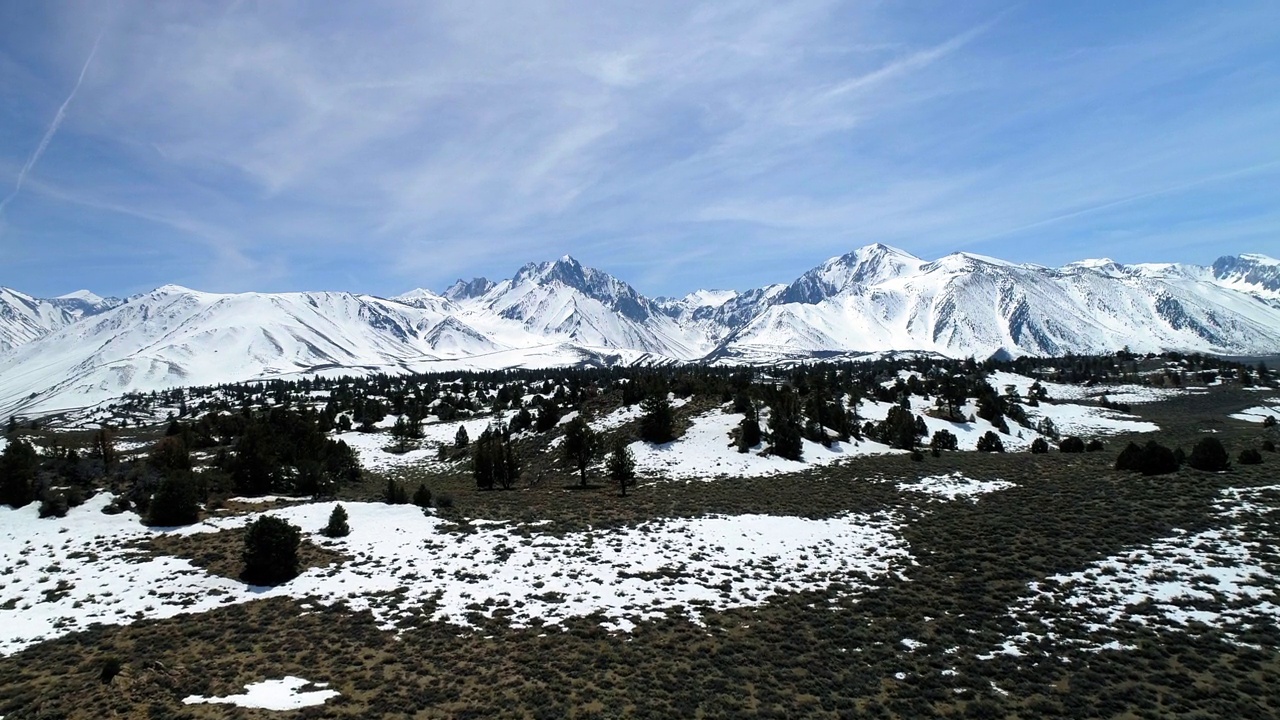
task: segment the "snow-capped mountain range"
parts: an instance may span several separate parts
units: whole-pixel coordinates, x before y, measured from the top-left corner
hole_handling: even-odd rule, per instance
[[[128,392],[302,375],[672,362],[758,363],[889,350],[934,352],[950,356],[1039,355],[1110,352],[1126,346],[1136,351],[1178,350],[1237,355],[1280,355],[1280,261],[1261,255],[1224,256],[1209,266],[1170,264],[1123,265],[1107,260],[1085,260],[1054,269],[959,252],[931,262],[877,243],[829,260],[791,282],[744,291],[699,290],[681,298],[646,298],[622,280],[568,258],[525,265],[509,279],[459,281],[440,294],[422,288],[391,299],[341,292],[211,294],[171,285],[123,300],[82,292],[44,300],[0,287],[0,416],[40,414],[95,405]]]

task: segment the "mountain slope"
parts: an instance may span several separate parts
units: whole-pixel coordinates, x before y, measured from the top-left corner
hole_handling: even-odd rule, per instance
[[[8,288],[0,287],[0,353],[6,352],[68,325],[82,318],[100,313],[119,305],[123,301],[113,298],[105,299],[86,291],[81,291],[53,299],[36,298]]]
[[[831,259],[790,282],[744,291],[698,291],[678,300],[645,298],[627,283],[566,256],[556,261],[527,264],[507,280],[458,282],[442,295],[420,289],[392,299],[338,292],[210,294],[170,285],[120,302],[82,292],[46,301],[0,289],[0,382],[0,416],[37,414],[92,405],[133,392],[315,373],[356,373],[683,362],[770,363],[782,359],[894,350],[934,352],[951,356],[1034,355],[1174,350],[1240,355],[1280,354],[1280,262],[1256,254],[1221,258],[1211,266],[1085,260],[1057,268],[1015,264],[963,252],[928,261],[884,245],[871,245]]]
[[[1044,355],[1109,352],[1127,345],[1136,351],[1183,350],[1236,354],[1266,354],[1280,350],[1280,311],[1255,293],[1243,293],[1216,281],[1205,268],[1170,265],[1123,266],[1107,261],[1085,261],[1057,269],[1015,264],[962,252],[916,266],[909,258],[876,247],[834,259],[804,276],[781,293],[777,301],[731,335],[717,348],[717,357],[758,357],[773,352],[846,352],[888,349],[932,351],[954,356],[972,355],[983,357],[997,353]]]

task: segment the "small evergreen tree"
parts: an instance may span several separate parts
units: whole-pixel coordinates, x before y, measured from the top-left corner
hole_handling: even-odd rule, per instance
[[[397,482],[393,479],[388,479],[386,486],[384,488],[383,497],[385,504],[407,504],[409,501],[409,496],[407,491],[402,484]]]
[[[8,442],[0,456],[0,502],[16,508],[25,506],[35,499],[34,486],[40,467],[39,457],[31,444],[24,439],[14,438]]]
[[[1229,456],[1223,444],[1216,437],[1204,437],[1196,443],[1187,461],[1190,466],[1195,469],[1208,472],[1216,472],[1228,470],[1230,466]]]
[[[639,422],[639,436],[645,441],[656,444],[662,444],[674,440],[674,412],[664,390],[660,390],[652,393],[643,401],[642,406],[643,413]]]
[[[247,582],[260,585],[271,585],[283,583],[297,576],[299,571],[298,549],[301,542],[301,529],[279,518],[267,515],[261,517],[248,525],[242,558],[244,567],[241,577]]]
[[[1042,437],[1037,437],[1032,443],[1030,447],[1031,454],[1048,454],[1049,448],[1047,441]]]
[[[934,432],[930,442],[930,447],[935,451],[941,451],[945,450],[954,451],[958,449],[958,439],[956,435],[950,431],[945,429],[940,429]]]
[[[580,413],[567,426],[562,446],[562,455],[564,459],[577,467],[581,476],[581,486],[586,487],[586,470],[599,451],[599,439],[597,433],[588,425]]]
[[[1059,447],[1060,452],[1065,453],[1083,453],[1087,447],[1081,438],[1074,436],[1070,436],[1061,441]]]
[[[432,493],[424,484],[419,484],[412,497],[412,503],[417,506],[425,509],[431,506]]]
[[[793,402],[788,402],[790,395],[782,397],[770,409],[770,415],[768,420],[769,434],[769,441],[768,453],[791,460],[800,461],[803,455],[803,437],[797,415],[794,411]]]
[[[455,440],[454,444],[457,449],[465,448],[469,443],[469,437],[464,425],[459,424],[458,429],[455,435]]]
[[[1147,476],[1166,474],[1174,472],[1179,468],[1180,460],[1174,451],[1153,441],[1149,441],[1146,446],[1139,446],[1131,442],[1119,455],[1116,462],[1115,468],[1122,471],[1137,472]]]
[[[322,532],[326,536],[332,538],[344,537],[349,535],[350,531],[348,514],[341,504],[335,504],[334,508],[331,513],[327,524]]]
[[[168,527],[193,524],[198,521],[200,500],[196,482],[188,472],[164,477],[160,482],[147,508],[147,520],[150,525]]]
[[[114,467],[118,456],[115,448],[114,435],[108,426],[104,425],[93,434],[91,456],[102,461],[104,470],[109,473]]]
[[[626,495],[627,487],[635,483],[635,464],[634,457],[624,439],[619,439],[615,443],[611,454],[607,462],[607,468],[611,480],[619,486],[622,496]]]
[[[890,407],[885,420],[880,424],[878,431],[881,442],[894,448],[908,450],[914,449],[918,438],[918,430],[916,421],[909,410],[905,410],[899,406]]]
[[[758,420],[754,415],[744,417],[739,426],[738,449],[739,453],[746,453],[759,444],[762,440],[762,432]]]
[[[1037,425],[1037,432],[1041,435],[1051,440],[1058,440],[1059,434],[1056,425],[1050,417],[1044,417]]]
[[[978,452],[987,452],[1002,453],[1005,451],[1001,440],[997,434],[993,431],[987,431],[983,436],[979,438],[976,448]]]

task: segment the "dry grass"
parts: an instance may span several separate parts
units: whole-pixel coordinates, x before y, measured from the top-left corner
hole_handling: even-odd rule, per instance
[[[534,488],[480,493],[464,473],[406,475],[456,499],[456,516],[522,520],[551,518],[560,530],[711,512],[758,512],[818,516],[886,509],[901,513],[917,565],[854,601],[834,592],[784,594],[762,607],[710,614],[704,628],[677,617],[641,624],[631,636],[610,636],[588,617],[559,628],[514,629],[495,619],[474,632],[425,620],[399,637],[377,629],[370,615],[333,608],[307,613],[294,601],[275,599],[125,627],[101,628],[35,646],[0,662],[0,713],[8,717],[278,717],[274,713],[180,704],[188,694],[219,695],[238,692],[245,683],[292,674],[333,685],[343,696],[296,717],[480,718],[707,717],[1280,717],[1280,633],[1260,629],[1255,649],[1229,643],[1210,627],[1179,634],[1132,627],[1133,651],[1094,653],[1053,646],[1045,656],[977,658],[1017,630],[1007,612],[1029,583],[1169,534],[1175,527],[1194,532],[1213,523],[1212,505],[1222,487],[1274,484],[1280,455],[1267,454],[1265,464],[1216,475],[1187,470],[1153,479],[1113,472],[1111,465],[1127,438],[1117,438],[1100,454],[1042,456],[950,454],[916,463],[903,456],[868,458],[799,475],[699,483],[649,482],[624,499],[609,489],[568,493],[569,473]],[[1160,441],[1188,448],[1211,427],[1233,452],[1262,440],[1261,428],[1224,419],[1256,398],[1246,393],[1219,392],[1134,409],[1163,426]],[[1018,486],[971,503],[929,503],[894,490],[893,481],[949,472],[1014,481]],[[154,551],[177,553],[219,569],[238,545],[232,532],[158,541]],[[110,655],[126,661],[126,671],[109,687],[98,683],[99,665]],[[347,491],[350,497],[376,497],[384,477]],[[900,643],[906,637],[926,644],[912,653]],[[1258,527],[1259,536],[1276,541],[1274,528]]]

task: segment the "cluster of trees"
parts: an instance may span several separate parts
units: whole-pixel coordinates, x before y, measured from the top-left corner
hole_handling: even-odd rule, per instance
[[[1181,448],[1171,449],[1152,440],[1143,447],[1131,442],[1120,454],[1115,465],[1116,470],[1136,472],[1146,475],[1158,475],[1176,472],[1184,463],[1194,469],[1206,472],[1221,472],[1229,470],[1232,464],[1227,450],[1221,441],[1214,437],[1206,437],[1199,440],[1188,456]],[[1239,453],[1238,462],[1242,465],[1262,464],[1262,453],[1253,448],[1245,448]],[[1269,447],[1274,452],[1274,443]],[[1264,442],[1264,450],[1268,449]]]

